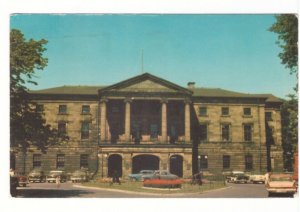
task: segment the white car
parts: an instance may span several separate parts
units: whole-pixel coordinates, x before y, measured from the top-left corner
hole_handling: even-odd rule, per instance
[[[270,174],[267,180],[266,181],[266,188],[270,196],[277,193],[294,195],[297,191],[296,183],[293,179],[292,175],[286,174]]]
[[[255,183],[253,184],[258,183],[265,183],[265,176],[263,175],[250,175],[250,182]]]

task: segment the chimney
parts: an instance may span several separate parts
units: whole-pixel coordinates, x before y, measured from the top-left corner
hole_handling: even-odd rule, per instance
[[[188,82],[187,87],[188,85],[188,89],[192,89],[191,90],[195,88],[195,82]]]

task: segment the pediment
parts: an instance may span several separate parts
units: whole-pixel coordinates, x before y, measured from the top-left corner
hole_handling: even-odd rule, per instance
[[[118,89],[117,90],[121,92],[177,92],[177,90],[171,88],[161,84],[148,79],[126,87]]]
[[[140,75],[121,82],[115,84],[107,87],[98,91],[101,93],[154,93],[170,93],[191,94],[191,91],[187,89],[175,84],[147,73]]]

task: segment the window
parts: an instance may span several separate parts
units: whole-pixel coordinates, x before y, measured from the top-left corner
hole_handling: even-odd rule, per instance
[[[83,105],[82,108],[82,114],[89,114],[90,112],[90,106],[88,105]]]
[[[67,106],[65,105],[59,105],[59,114],[66,114],[67,112]]]
[[[244,115],[247,116],[251,116],[251,108],[244,108]]]
[[[36,107],[36,112],[38,113],[42,113],[44,110],[44,105],[42,104],[37,104]]]
[[[230,156],[228,155],[223,155],[223,169],[229,169],[230,167]]]
[[[80,157],[80,168],[88,168],[88,155],[86,154],[81,154]]]
[[[207,116],[207,107],[201,107],[200,106],[199,111],[200,116]]]
[[[272,121],[272,112],[265,112],[265,117],[266,121]]]
[[[229,108],[227,107],[223,107],[222,106],[221,111],[222,116],[228,116],[229,114]]]
[[[41,154],[33,154],[33,168],[37,168],[41,167]]]
[[[206,155],[200,155],[200,169],[207,169],[208,167],[208,156]]]
[[[199,139],[200,143],[202,141],[207,141],[208,139],[207,133],[208,127],[208,125],[206,124],[200,124],[199,127],[200,132],[199,133]]]
[[[59,122],[58,125],[58,133],[59,135],[63,135],[66,134],[66,123],[64,122]]]
[[[222,124],[221,127],[221,131],[222,141],[229,141],[230,139],[230,125],[228,124]]]
[[[252,141],[252,125],[250,124],[245,124],[244,127],[244,140],[247,141]]]
[[[90,123],[88,122],[82,122],[81,131],[81,139],[88,139],[89,137],[89,131],[90,125],[89,127]]]
[[[56,165],[57,169],[63,169],[65,164],[65,155],[63,154],[58,154],[57,157]]]
[[[156,124],[151,124],[150,127],[150,138],[153,139],[157,138],[158,136],[158,125]]]
[[[245,169],[247,170],[251,170],[253,167],[253,159],[252,155],[246,155],[245,158]]]

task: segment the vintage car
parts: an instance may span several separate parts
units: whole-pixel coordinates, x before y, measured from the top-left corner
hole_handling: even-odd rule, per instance
[[[249,179],[251,183],[255,184],[256,183],[265,183],[265,176],[263,175],[250,175],[250,179]]]
[[[296,194],[297,189],[295,180],[293,180],[293,176],[289,174],[277,174],[271,173],[266,180],[266,184],[265,185],[268,192],[269,196],[271,196],[274,194],[286,194],[293,195],[295,192]]]
[[[131,174],[128,176],[129,180],[134,181],[141,181],[144,175],[152,175],[154,172],[154,170],[141,170],[140,172],[135,174]]]
[[[143,175],[142,177],[142,181],[144,181],[148,179],[163,179],[170,180],[176,179],[180,178],[176,175],[170,173],[169,171],[165,170],[155,170],[153,174]]]
[[[76,170],[76,171],[72,173],[71,178],[70,178],[73,183],[80,182],[87,182],[89,179],[89,172],[86,170]]]
[[[249,176],[245,175],[240,174],[242,175],[237,175],[235,179],[234,178],[234,183],[237,183],[235,184],[240,183],[248,183],[249,181]]]
[[[46,177],[43,171],[39,169],[34,169],[29,173],[28,177],[28,181],[31,182],[44,182],[46,181]]]
[[[52,170],[54,171],[50,171],[49,175],[46,177],[46,181],[50,183],[51,182],[55,183],[56,182],[56,178],[59,176],[60,178],[60,182],[66,182],[67,180],[67,176],[64,171],[60,170]]]
[[[227,175],[226,178],[227,182],[234,183],[236,181],[237,177],[238,176],[243,175],[244,177],[245,173],[242,171],[232,171],[231,174]]]

